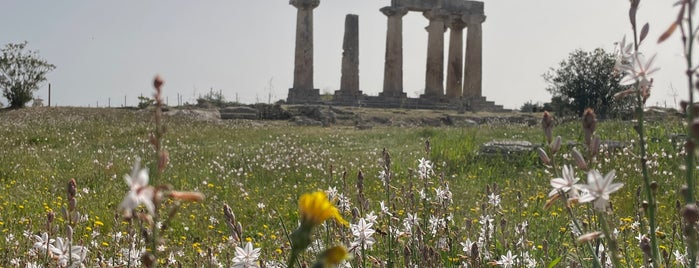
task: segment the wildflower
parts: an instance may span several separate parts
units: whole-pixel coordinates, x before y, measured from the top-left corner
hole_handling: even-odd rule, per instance
[[[372,228],[374,224],[370,222],[366,222],[364,218],[360,218],[357,224],[350,224],[350,228],[355,239],[351,244],[351,248],[362,247],[362,249],[366,249],[370,248],[376,242],[372,236],[376,231]]]
[[[452,201],[452,193],[449,189],[448,184],[444,189],[440,187],[436,189],[435,188],[437,201],[441,204],[450,204]]]
[[[682,254],[679,250],[675,250],[673,253],[673,256],[674,254],[676,264],[678,264],[684,266],[688,265],[687,259],[686,258],[686,254]]]
[[[260,255],[260,248],[253,248],[252,242],[247,242],[244,248],[236,247],[235,252],[235,256],[233,260],[233,267],[239,267],[243,268],[254,267],[260,267],[258,263],[258,259]]]
[[[535,258],[534,258],[529,255],[529,252],[524,252],[522,255],[524,266],[528,268],[532,268],[537,267],[537,263]]]
[[[551,179],[550,183],[553,188],[548,196],[550,197],[560,192],[566,193],[572,189],[574,190],[571,193],[571,198],[576,197],[577,195],[577,191],[575,191],[574,186],[579,180],[579,179],[575,177],[573,168],[568,165],[564,165],[562,169],[562,178],[557,178]]]
[[[513,267],[514,267],[516,259],[517,259],[517,255],[512,255],[512,253],[509,249],[506,255],[501,255],[501,258],[498,262],[497,260],[497,265],[499,265],[506,268]]]
[[[335,246],[325,250],[325,251],[318,256],[318,261],[311,267],[336,267],[346,260],[351,258],[346,248],[342,246]]]
[[[488,203],[493,206],[495,207],[499,207],[501,202],[501,196],[494,193],[490,193],[492,194],[488,195]]]
[[[142,204],[145,206],[149,213],[153,214],[155,211],[155,206],[153,201],[155,193],[153,187],[148,185],[149,181],[148,173],[146,169],[140,169],[140,159],[136,159],[131,175],[125,175],[124,178],[127,184],[130,188],[130,190],[125,197],[119,206],[119,210],[124,210],[124,217],[128,218],[132,218],[132,211]]]
[[[302,195],[299,201],[299,208],[301,216],[301,224],[291,235],[292,249],[291,256],[288,261],[290,266],[295,263],[300,253],[308,248],[311,243],[311,234],[313,227],[319,225],[328,219],[333,218],[340,223],[344,225],[348,225],[347,221],[343,219],[338,210],[328,199],[324,191],[318,191],[316,192]]]
[[[45,232],[40,235],[42,236],[34,235],[33,236],[36,241],[33,246],[33,249],[40,253],[45,253],[52,252],[53,250],[54,245],[51,244],[53,244],[55,240],[54,239],[50,239],[48,238],[48,234]]]
[[[390,212],[390,210],[388,206],[387,207],[384,201],[380,201],[379,204],[380,204],[380,208],[381,214],[387,215],[392,217],[393,216]]]
[[[55,245],[51,250],[53,254],[53,258],[57,260],[59,267],[67,267],[69,263],[79,264],[83,262],[87,254],[87,249],[82,246],[72,246],[69,240],[64,241],[62,237],[58,237],[55,241]]]
[[[430,178],[429,177],[434,174],[433,167],[431,161],[424,158],[422,158],[417,161],[419,161],[418,168],[418,174],[420,179]]]
[[[594,208],[600,211],[605,211],[609,200],[609,194],[619,190],[623,185],[623,183],[612,183],[616,172],[613,170],[606,175],[602,176],[597,170],[590,170],[588,173],[588,185],[581,185],[579,186],[588,190],[588,194],[581,197],[578,202],[582,203],[589,202],[594,200]]]
[[[328,199],[325,193],[320,191],[314,193],[302,195],[299,201],[299,207],[302,217],[302,223],[307,223],[316,226],[330,218],[334,218],[339,222],[346,225],[347,223],[341,216],[338,210]]]

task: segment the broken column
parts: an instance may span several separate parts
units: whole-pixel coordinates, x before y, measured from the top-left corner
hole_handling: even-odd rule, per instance
[[[426,68],[425,91],[421,98],[425,98],[437,101],[441,99],[444,95],[444,88],[443,84],[444,76],[444,43],[445,21],[447,17],[447,12],[439,8],[435,8],[422,14],[429,20],[429,25],[425,28],[428,32],[428,46]]]
[[[341,74],[341,81],[340,90],[336,91],[334,95],[334,101],[343,102],[356,103],[362,93],[359,89],[359,56],[358,15],[348,14],[345,20],[345,33],[343,41],[343,48]]]
[[[407,14],[408,9],[401,7],[384,7],[379,10],[387,17],[387,27],[386,48],[385,57],[384,76],[383,91],[378,95],[386,99],[399,99],[407,97],[403,90],[403,72],[402,17]]]
[[[469,15],[465,15],[461,18],[467,23],[467,35],[466,56],[464,72],[464,81],[463,96],[469,98],[482,96],[482,24],[485,20],[486,16],[482,14],[471,14]]]
[[[293,88],[290,88],[287,101],[290,103],[312,103],[320,101],[320,97],[319,90],[314,88],[313,81],[313,9],[319,6],[320,0],[290,0],[289,4],[297,8],[296,36],[295,51],[294,79]]]
[[[463,79],[463,30],[466,25],[466,23],[462,20],[461,15],[450,15],[448,23],[448,27],[450,30],[450,38],[448,59],[447,68],[447,78],[446,95],[448,100],[458,100],[462,95],[462,91],[463,87],[462,83]]]

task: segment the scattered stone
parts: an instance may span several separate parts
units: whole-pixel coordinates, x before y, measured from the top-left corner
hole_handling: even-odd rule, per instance
[[[219,110],[221,119],[247,119],[254,120],[258,119],[258,110],[254,108],[245,106],[234,106],[230,107],[226,107]]]
[[[323,126],[323,123],[320,121],[312,119],[306,116],[301,115],[299,116],[294,116],[292,119],[292,120],[296,125],[301,126]]]
[[[457,127],[475,127],[479,125],[478,122],[475,121],[465,116],[451,115],[447,115],[443,120],[446,125]]]
[[[479,152],[480,155],[489,156],[506,156],[523,155],[528,154],[536,148],[532,143],[528,141],[516,140],[497,140],[495,141],[491,141],[484,144],[480,147]]]

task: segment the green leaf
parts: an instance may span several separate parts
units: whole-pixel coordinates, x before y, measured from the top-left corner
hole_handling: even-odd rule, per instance
[[[562,260],[563,256],[559,256],[559,257],[555,259],[550,263],[546,266],[549,268],[553,268],[554,267]]]

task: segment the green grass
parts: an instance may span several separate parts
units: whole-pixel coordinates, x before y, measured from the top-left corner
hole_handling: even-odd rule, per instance
[[[562,263],[576,263],[589,256],[571,234],[570,221],[560,201],[548,210],[544,209],[554,170],[541,164],[536,153],[517,157],[482,157],[476,152],[482,143],[492,140],[517,139],[539,144],[543,141],[541,127],[490,125],[468,128],[400,128],[384,127],[362,130],[346,127],[300,127],[278,123],[261,125],[243,121],[204,122],[182,117],[165,117],[166,132],[164,144],[170,155],[170,163],[161,176],[155,174],[155,154],[147,141],[153,126],[152,114],[146,111],[67,108],[35,108],[0,112],[0,229],[7,238],[11,233],[15,239],[0,239],[0,267],[23,266],[28,262],[44,263],[45,259],[28,254],[34,240],[24,235],[46,232],[46,212],[53,211],[57,216],[54,236],[65,236],[65,222],[60,209],[67,206],[65,188],[70,178],[75,178],[79,194],[77,209],[85,218],[74,227],[76,243],[88,246],[87,266],[123,260],[123,249],[131,247],[126,238],[114,239],[120,234],[124,237],[140,232],[139,221],[128,222],[121,218],[117,208],[128,189],[123,179],[138,156],[151,171],[151,185],[170,184],[174,189],[201,192],[207,196],[203,203],[166,203],[161,213],[177,208],[163,235],[165,247],[160,256],[164,265],[170,252],[184,266],[203,266],[212,259],[229,266],[239,243],[230,243],[222,205],[229,204],[242,226],[243,238],[263,250],[259,260],[284,262],[290,250],[282,224],[291,232],[297,225],[298,215],[296,204],[300,194],[336,187],[357,207],[357,173],[364,172],[364,187],[370,211],[380,215],[379,201],[386,201],[386,189],[378,177],[384,147],[391,154],[393,177],[390,190],[393,219],[381,214],[375,228],[385,233],[392,229],[402,229],[406,213],[417,213],[423,224],[411,237],[404,235],[392,241],[393,260],[399,268],[408,262],[425,265],[449,266],[472,260],[470,253],[462,251],[461,242],[479,240],[482,215],[494,218],[495,231],[485,250],[491,254],[488,260],[482,254],[476,262],[481,264],[496,261],[509,250],[516,254],[528,253],[541,266],[563,256]],[[668,253],[677,248],[683,252],[675,204],[681,180],[681,153],[672,141],[673,135],[684,131],[678,122],[667,121],[649,124],[652,178],[661,185],[659,190],[661,244]],[[619,231],[625,260],[630,266],[642,266],[641,252],[635,239],[640,230],[631,227],[632,222],[645,220],[638,212],[639,199],[635,190],[643,184],[633,146],[623,149],[599,153],[594,166],[604,174],[615,168],[618,181],[626,183],[621,191],[611,195],[614,211],[612,223]],[[602,122],[597,132],[604,140],[630,141],[637,138],[629,122]],[[350,229],[328,224],[327,232],[319,227],[315,237],[328,244],[341,243],[348,246],[352,239]],[[577,144],[583,138],[579,123],[571,122],[556,127],[553,133]],[[365,253],[376,261],[388,261],[388,236],[375,233],[376,245]],[[425,181],[417,178],[418,160],[423,157],[435,162],[435,174]],[[435,190],[448,185],[453,195],[453,204],[441,205],[436,202]],[[430,216],[452,218],[442,228],[431,234],[427,224]],[[591,211],[585,203],[573,208],[591,224],[585,231],[596,230]],[[573,164],[569,145],[554,157],[557,162]],[[488,203],[488,190],[503,198],[499,207]],[[527,231],[517,232],[517,226],[527,221]],[[315,257],[309,252],[301,259],[311,263]],[[343,216],[352,223],[358,222],[348,211]],[[429,201],[419,200],[420,189],[427,194]],[[427,138],[431,145],[430,155],[424,150]],[[576,169],[576,175],[585,182],[584,172]],[[356,256],[353,265],[361,265]]]

